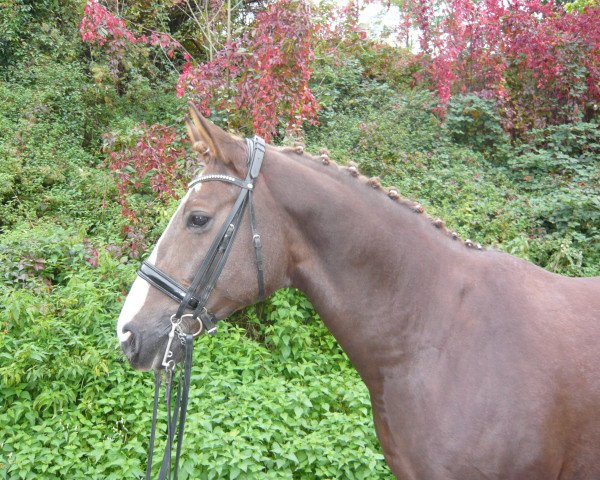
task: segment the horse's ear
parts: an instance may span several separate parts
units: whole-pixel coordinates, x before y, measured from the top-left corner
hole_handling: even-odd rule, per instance
[[[190,103],[190,114],[186,121],[189,136],[192,143],[193,149],[201,155],[207,160],[216,160],[237,167],[239,164],[242,168],[245,163],[244,142],[240,139],[228,133],[200,114],[200,113],[194,104]]]

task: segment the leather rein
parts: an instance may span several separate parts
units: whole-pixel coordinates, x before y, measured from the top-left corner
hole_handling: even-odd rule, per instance
[[[193,347],[193,339],[204,331],[210,334],[216,333],[218,319],[206,307],[208,300],[225,265],[236,235],[242,222],[245,210],[249,207],[252,238],[256,260],[259,302],[264,299],[265,293],[262,246],[260,236],[257,231],[255,213],[252,195],[256,180],[260,172],[265,152],[265,141],[256,135],[253,139],[246,139],[248,149],[247,174],[244,180],[233,176],[216,174],[197,177],[188,186],[188,190],[202,182],[217,181],[231,184],[240,188],[240,192],[231,210],[210,247],[192,282],[189,287],[183,286],[154,265],[144,260],[137,274],[160,291],[179,303],[178,310],[170,317],[171,327],[166,348],[161,365],[164,369],[166,389],[165,400],[167,411],[167,440],[158,480],[169,478],[177,479],[189,393]],[[146,480],[150,480],[160,392],[162,380],[162,370],[155,370],[155,389],[151,430],[146,473]],[[184,369],[177,384],[177,393],[174,405],[172,401],[173,379],[176,363],[173,357],[172,344],[176,334],[185,351]],[[185,332],[182,323],[184,319],[197,322],[197,330],[190,333]],[[176,435],[177,441],[175,464],[172,469],[172,451]]]

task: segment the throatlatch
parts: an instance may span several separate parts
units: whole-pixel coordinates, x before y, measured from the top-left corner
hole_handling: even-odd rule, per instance
[[[238,186],[241,190],[231,210],[210,247],[191,284],[186,288],[151,263],[144,261],[137,273],[143,279],[179,304],[177,311],[170,317],[171,324],[166,349],[161,363],[166,379],[167,433],[167,442],[158,479],[172,478],[177,479],[180,454],[183,441],[183,434],[189,393],[193,346],[193,339],[204,331],[212,335],[216,332],[218,319],[205,307],[229,256],[233,242],[241,224],[246,207],[249,205],[251,231],[256,260],[258,289],[258,300],[263,301],[265,293],[262,246],[261,238],[257,230],[252,194],[256,180],[260,172],[265,152],[265,141],[256,135],[253,139],[246,139],[248,150],[248,171],[244,180],[228,175],[212,175],[200,176],[189,184],[187,188],[192,188],[200,182],[219,181]],[[146,479],[150,480],[159,398],[163,372],[158,369],[155,373],[155,395],[146,474]],[[175,404],[171,404],[174,372],[176,364],[172,348],[176,334],[185,351],[184,370],[178,382]],[[185,333],[182,324],[187,319],[197,322],[198,326],[195,331]],[[177,446],[175,464],[172,472],[171,467],[172,448],[177,435]]]

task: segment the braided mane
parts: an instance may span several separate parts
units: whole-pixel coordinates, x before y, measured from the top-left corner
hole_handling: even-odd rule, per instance
[[[291,147],[273,147],[290,157],[297,156],[331,167],[334,172],[344,172],[352,177],[357,179],[359,184],[362,184],[379,191],[393,201],[417,214],[424,215],[434,227],[442,232],[449,238],[456,241],[462,241],[467,248],[472,248],[478,250],[484,250],[481,244],[473,242],[469,239],[463,241],[456,231],[449,230],[442,219],[429,216],[425,211],[422,205],[401,195],[398,188],[394,187],[387,188],[382,186],[380,177],[367,177],[359,172],[358,166],[355,162],[351,162],[347,165],[341,165],[331,159],[328,150],[323,147],[319,152],[319,156],[315,156],[306,152],[302,144],[296,143]]]

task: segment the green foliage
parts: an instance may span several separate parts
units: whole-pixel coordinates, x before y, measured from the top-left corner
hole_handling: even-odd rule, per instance
[[[531,131],[526,142],[521,143],[516,151],[518,157],[510,163],[516,168],[518,167],[545,178],[549,175],[559,175],[567,179],[583,182],[593,181],[598,163],[598,155],[600,151],[600,126],[597,122],[593,123],[582,123],[559,125]]]
[[[183,469],[192,472],[194,478],[390,478],[372,431],[369,400],[366,389],[335,342],[327,340],[328,334],[322,324],[314,320],[315,314],[306,300],[295,291],[279,291],[267,305],[267,321],[258,321],[251,309],[240,321],[253,324],[256,334],[264,338],[264,342],[258,343],[247,338],[243,329],[235,325],[225,325],[219,335],[200,343],[201,357],[193,376],[194,384],[200,387],[191,401],[187,445],[193,445],[195,437],[202,445],[197,454],[186,458]]]
[[[87,114],[82,86],[86,82],[83,70],[78,64],[63,64],[50,61],[31,66],[20,74],[17,81],[0,84],[0,95],[5,100],[1,106],[0,135],[0,168],[3,186],[0,190],[0,227],[11,227],[24,217],[34,222],[39,217],[64,214],[74,217],[87,217],[91,224],[97,223],[102,201],[114,195],[106,181],[107,173],[88,168],[97,163],[97,156],[85,148],[88,129],[86,120]]]
[[[494,102],[472,94],[470,95],[456,95],[450,100],[446,114],[445,123],[453,141],[458,144],[467,146],[499,161],[505,160],[509,147],[508,138],[501,126],[501,119]]]
[[[253,324],[265,341],[261,344],[247,337],[244,329],[234,324],[223,324],[219,336],[198,340],[186,438],[187,450],[195,453],[184,456],[182,478],[390,478],[373,434],[367,390],[346,358],[320,322],[314,322],[315,313],[305,299],[294,291],[279,291],[268,305],[267,321],[258,321],[251,309],[239,321]],[[4,478],[122,478],[142,475],[150,416],[142,414],[150,408],[152,383],[151,375],[132,372],[121,357],[113,331],[120,303],[120,292],[130,281],[136,265],[123,263],[104,252],[96,269],[81,263],[74,267],[67,281],[53,287],[42,297],[26,289],[12,290],[2,286],[5,315],[1,320],[5,333],[0,339],[1,402],[12,407],[0,413],[0,474]]]
[[[80,42],[74,41],[78,34],[78,20],[84,4],[83,0],[0,0],[0,76],[8,78],[11,72],[23,70],[22,66],[37,60],[51,58],[58,59],[66,63],[78,60],[82,53],[82,46]]]
[[[395,163],[399,156],[429,149],[440,143],[440,121],[431,111],[435,105],[432,95],[427,92],[407,90],[404,94],[400,94],[388,84],[369,78],[358,60],[351,57],[347,59],[325,60],[313,76],[315,84],[314,90],[322,106],[319,128],[308,128],[307,139],[310,144],[326,146],[336,160],[344,162],[360,160],[356,156],[365,157],[360,166],[368,175],[383,164]],[[421,128],[413,128],[417,124]]]
[[[568,2],[563,5],[566,11],[571,13],[577,11],[584,11],[588,7],[598,6],[598,0],[575,0],[572,2]]]
[[[19,0],[3,0],[0,4],[0,31],[2,34],[0,37],[0,71],[2,71],[15,62],[18,58],[21,39],[20,33],[25,29],[27,23],[30,19],[31,6]]]
[[[70,275],[78,268],[85,266],[85,260],[88,253],[81,238],[57,225],[43,223],[33,227],[27,224],[21,224],[3,237],[0,246],[0,277],[5,282],[12,285],[33,288],[38,287],[42,284],[50,285],[63,284],[68,281]]]
[[[319,99],[325,104],[319,128],[309,129],[307,133],[308,146],[317,152],[322,147],[329,148],[332,158],[343,163],[358,161],[362,174],[379,176],[385,185],[398,187],[403,196],[419,201],[431,215],[440,217],[463,237],[516,254],[556,272],[571,275],[599,275],[598,208],[599,197],[598,124],[577,123],[533,131],[521,145],[511,146],[501,128],[496,109],[490,102],[474,96],[455,96],[443,125],[433,111],[435,106],[426,92],[407,90],[399,94],[386,84],[367,77],[358,60],[352,58],[322,62],[314,77],[318,85]]]
[[[0,479],[140,478],[144,472],[153,384],[151,375],[132,371],[120,352],[114,333],[115,321],[138,264],[129,251],[113,178],[105,171],[103,148],[129,144],[141,122],[182,125],[183,102],[173,95],[174,80],[162,60],[144,56],[123,62],[115,79],[105,57],[89,58],[78,37],[77,22],[84,2],[0,0],[0,28],[1,96],[0,113],[0,303],[0,424]],[[532,131],[524,142],[511,148],[498,133],[494,108],[480,98],[456,97],[443,124],[434,113],[431,95],[407,88],[405,70],[393,70],[393,48],[358,48],[336,58],[322,55],[316,63],[312,86],[323,106],[320,126],[306,129],[308,148],[328,147],[334,161],[358,161],[363,172],[380,176],[385,184],[398,186],[403,195],[419,201],[464,237],[509,251],[562,274],[600,275],[599,227],[600,131],[597,124],[580,123]],[[305,298],[294,290],[282,290],[265,302],[262,320],[251,307],[221,326],[218,336],[198,339],[195,355],[192,392],[181,478],[391,479],[374,435],[367,389]],[[147,189],[131,197],[132,204],[145,214],[146,242],[151,245],[165,226],[175,204],[167,208],[151,204]],[[141,15],[149,10],[159,24],[162,4],[131,2]]]
[[[356,57],[362,68],[362,76],[368,79],[376,80],[385,84],[397,91],[402,91],[407,90],[414,81],[414,76],[417,72],[419,68],[418,64],[412,61],[413,55],[409,50],[391,46],[387,43],[366,40],[358,40],[348,45],[348,41],[344,46],[339,46],[338,57],[342,57],[347,58]]]
[[[83,239],[57,230],[56,237],[48,239],[39,238],[27,231],[2,239],[2,245],[13,246],[28,238],[38,244],[31,247],[31,252],[52,245],[43,269],[38,271],[37,288],[12,288],[7,281],[0,289],[4,309],[0,319],[4,333],[0,339],[0,357],[1,403],[11,407],[0,414],[0,430],[3,434],[0,444],[0,475],[4,478],[81,478],[85,476],[102,476],[111,460],[108,450],[121,438],[114,418],[122,413],[117,405],[106,408],[105,392],[111,389],[120,390],[113,383],[111,364],[120,362],[111,328],[124,278],[131,276],[132,268],[122,264],[104,253],[96,270],[86,263],[80,250]],[[92,458],[102,456],[104,465],[86,464],[89,451]],[[133,450],[124,444],[122,458]],[[124,383],[120,388],[124,399],[128,389]],[[30,247],[24,246],[20,251],[28,251]]]
[[[536,226],[532,232],[532,243],[547,245],[538,255],[541,262],[553,270],[575,275],[585,272],[592,274],[597,270],[600,263],[600,131],[597,123],[579,123],[571,125],[560,125],[532,131],[527,142],[516,146],[514,155],[509,161],[511,178],[519,182],[527,197],[527,207],[524,213],[529,219],[529,223]]]

